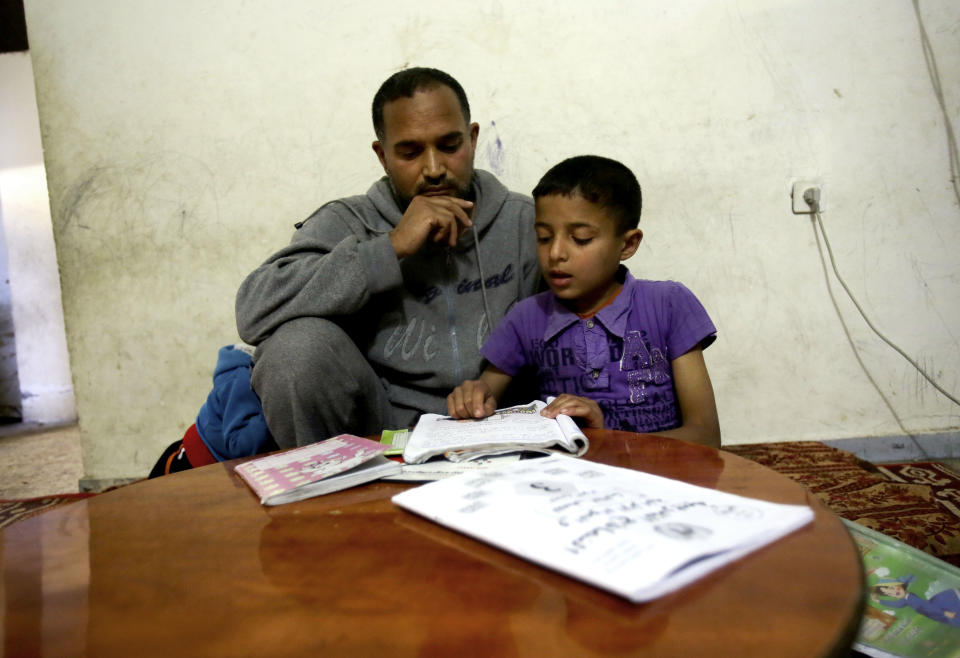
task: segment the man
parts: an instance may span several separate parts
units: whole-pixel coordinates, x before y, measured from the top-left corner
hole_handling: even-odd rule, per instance
[[[251,382],[263,404],[268,427],[280,448],[308,444],[345,432],[363,435],[414,424],[423,412],[445,413],[445,396],[464,379],[475,378],[481,370],[480,345],[510,306],[535,291],[538,279],[531,199],[508,191],[493,175],[473,168],[479,125],[470,121],[469,104],[461,86],[451,76],[435,69],[413,68],[388,77],[374,97],[372,112],[376,137],[372,146],[386,174],[363,195],[328,202],[299,226],[290,243],[248,276],[239,289],[236,305],[238,330],[242,340],[258,346]]]

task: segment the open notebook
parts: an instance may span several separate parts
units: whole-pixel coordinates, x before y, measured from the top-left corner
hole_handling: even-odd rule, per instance
[[[420,464],[435,456],[442,456],[451,461],[461,461],[513,452],[551,452],[560,450],[579,456],[587,451],[590,442],[569,416],[561,415],[554,419],[543,417],[540,413],[547,403],[537,400],[530,403],[497,410],[490,416],[480,419],[455,419],[437,414],[425,414],[420,417],[403,450],[403,460],[409,464]]]

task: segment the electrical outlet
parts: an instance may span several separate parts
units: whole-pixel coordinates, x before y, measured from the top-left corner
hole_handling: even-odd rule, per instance
[[[823,213],[826,208],[823,182],[818,179],[804,179],[794,181],[792,189],[792,212],[795,214],[813,214],[814,210],[805,199],[804,195],[808,190],[812,190],[812,194],[818,199],[819,212]]]

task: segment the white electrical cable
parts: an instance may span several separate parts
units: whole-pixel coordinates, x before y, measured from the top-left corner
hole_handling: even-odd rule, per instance
[[[934,53],[922,16],[918,0],[912,0],[918,24],[924,57],[935,95],[944,120],[947,142],[950,171],[950,178],[956,199],[960,204],[960,156],[950,114],[944,95],[941,80]]]
[[[932,386],[946,397],[959,406],[960,401],[943,388],[917,363],[898,346],[881,333],[874,325],[868,317],[840,274],[838,270],[830,243],[824,228],[817,201],[809,199],[805,198],[811,207],[818,226],[825,243],[835,277],[841,285],[868,326],[879,338],[896,351],[914,367]]]

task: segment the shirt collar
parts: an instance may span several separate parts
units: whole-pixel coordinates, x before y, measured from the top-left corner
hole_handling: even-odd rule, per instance
[[[632,291],[636,280],[625,266],[620,265],[621,273],[624,279],[623,288],[612,303],[602,309],[593,317],[602,324],[608,332],[622,338],[625,334],[628,316],[631,305]],[[580,320],[579,316],[572,312],[559,302],[557,298],[551,294],[551,311],[543,338],[545,342],[551,340],[571,325]]]

